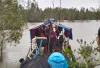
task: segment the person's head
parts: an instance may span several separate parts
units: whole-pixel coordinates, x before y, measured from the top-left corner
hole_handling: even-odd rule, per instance
[[[52,68],[60,68],[58,67],[63,68],[68,68],[68,65],[65,58],[62,54],[58,52],[55,52],[53,53],[49,56],[48,61],[51,67]]]
[[[23,63],[25,61],[22,57],[19,61],[21,63]]]
[[[22,64],[21,63],[21,67],[19,68],[51,68],[47,60],[48,59],[46,59],[42,57],[37,57],[37,58],[26,61]]]
[[[98,35],[100,38],[100,27],[98,30]]]

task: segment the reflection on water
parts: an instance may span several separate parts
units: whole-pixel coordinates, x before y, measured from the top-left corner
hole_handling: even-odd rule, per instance
[[[28,22],[28,28],[24,30],[22,38],[20,41],[20,42],[21,43],[16,46],[11,46],[8,44],[4,47],[6,47],[3,52],[4,52],[3,58],[3,62],[1,63],[0,64],[0,68],[19,68],[19,63],[20,65],[19,60],[19,59],[23,57],[24,59],[26,57],[28,50],[30,46],[30,34],[29,29],[35,27],[40,24],[42,23],[29,24]],[[92,21],[86,22],[87,21],[80,23],[82,22],[73,22],[75,23],[69,22],[71,23],[66,22],[62,22],[62,24],[68,27],[71,27],[73,30],[73,40],[70,40],[70,43],[73,50],[79,48],[79,44],[77,43],[77,39],[81,39],[81,38],[89,43],[90,42],[95,39],[96,39],[96,35],[99,27],[100,27],[100,21]],[[97,47],[97,44],[96,41],[93,47]],[[77,53],[75,53],[75,54],[77,58]]]

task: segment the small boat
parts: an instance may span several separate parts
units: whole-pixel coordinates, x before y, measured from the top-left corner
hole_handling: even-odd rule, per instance
[[[67,45],[69,45],[68,42],[69,44],[69,39],[73,40],[71,39],[73,39],[72,32],[72,28],[66,27],[60,24],[57,24],[53,22],[55,20],[51,19],[51,21],[48,21],[40,25],[29,30],[30,32],[31,45],[27,55],[26,60],[29,60],[35,58],[39,56],[39,57],[43,57],[48,58],[48,57],[52,52],[50,50],[50,44],[53,42],[49,41],[52,39],[50,37],[51,33],[51,29],[53,29],[56,34],[57,42],[55,45],[56,45],[55,48],[54,52],[55,51],[60,52],[62,53],[65,48],[70,46]],[[49,30],[48,28],[49,26]]]
[[[30,32],[31,45],[28,52],[26,57],[25,60],[22,58],[18,61],[21,62],[20,68],[29,68],[29,66],[35,66],[31,64],[33,64],[36,63],[31,61],[39,61],[37,62],[44,60],[45,63],[48,63],[45,65],[48,65],[48,68],[49,68],[49,64],[47,60],[52,53],[54,52],[58,52],[63,53],[65,48],[67,48],[71,49],[71,47],[69,45],[69,39],[73,40],[72,29],[73,28],[66,27],[61,24],[57,24],[53,22],[54,20],[55,19],[51,19],[50,21],[45,22],[42,24],[29,30]],[[55,40],[56,40],[56,44],[53,44]],[[42,60],[37,59],[39,58],[42,58]],[[52,35],[54,35],[53,38],[52,37],[51,39]],[[51,47],[52,45],[52,49]],[[46,62],[45,60],[46,58]],[[57,39],[54,39],[55,38]]]

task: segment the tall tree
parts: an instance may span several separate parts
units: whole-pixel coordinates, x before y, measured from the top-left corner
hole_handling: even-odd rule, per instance
[[[21,13],[18,3],[13,1],[14,0],[3,0],[5,1],[0,1],[1,2],[0,5],[0,37],[1,37],[3,38],[0,38],[1,40],[0,39],[1,44],[0,42],[1,52],[1,58],[2,60],[2,56],[3,52],[2,54],[3,46],[5,45],[5,41],[6,43],[9,42],[13,42],[14,40],[15,43],[19,43],[19,39],[21,38],[23,29],[22,27],[25,25],[25,22],[23,18],[22,14],[19,13]]]

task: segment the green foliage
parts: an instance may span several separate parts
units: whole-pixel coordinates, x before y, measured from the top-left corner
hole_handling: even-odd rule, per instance
[[[66,48],[63,53],[63,54],[67,61],[68,65],[69,68],[87,68],[87,65],[83,62],[80,63],[76,61],[75,57],[73,53],[70,49]],[[69,57],[72,58],[72,63],[69,59]]]
[[[31,22],[38,21],[42,21],[43,19],[47,19],[54,18],[56,20],[60,20],[58,19],[63,20],[67,20],[71,21],[78,20],[99,20],[100,18],[100,11],[98,10],[99,11],[94,11],[94,8],[93,10],[92,8],[93,11],[87,10],[89,9],[81,8],[81,10],[77,10],[76,8],[71,8],[69,9],[63,8],[60,10],[59,11],[60,7],[59,9],[58,7],[53,9],[51,8],[47,8],[44,10],[39,9],[38,6],[36,9],[36,7],[32,2],[33,6],[32,4],[31,7],[28,11],[29,12],[28,16],[29,20],[27,20]],[[38,7],[38,11],[37,9]]]
[[[37,3],[29,3],[28,5],[28,9],[25,9],[21,7],[19,8],[23,11],[20,13],[24,14],[22,15],[25,21],[26,20],[29,22],[39,22],[44,20],[42,19],[47,19],[47,20],[51,18],[54,18],[56,21],[60,19],[61,20],[67,20],[71,21],[78,20],[99,20],[100,18],[100,12],[98,9],[97,11],[93,8],[92,7],[92,11],[88,9],[82,8],[79,10],[75,8],[71,8],[69,9],[65,8],[61,8],[61,10],[59,7],[53,8],[48,8],[50,7],[43,9],[45,10],[43,10],[39,8]],[[7,2],[5,3],[8,3],[13,0],[6,0]],[[28,15],[25,15],[26,14]]]
[[[90,41],[90,45],[89,43],[88,45],[86,41],[83,41],[83,39],[79,39],[81,40],[77,39],[77,41],[80,45],[80,47],[77,52],[79,52],[77,53],[81,55],[81,57],[80,57],[76,60],[74,55],[72,51],[70,49],[66,48],[65,49],[63,53],[63,54],[67,61],[69,68],[94,68],[100,60],[99,58],[95,58],[98,54],[100,51],[100,49],[98,48],[93,48],[92,44],[93,45],[95,41],[94,39],[91,43]],[[69,60],[69,57],[72,58],[72,61]],[[82,61],[79,60],[80,58]],[[79,61],[78,63],[78,59]]]
[[[44,18],[40,18],[43,17],[43,16],[40,15],[44,15],[42,14],[42,10],[38,8],[38,6],[33,3],[31,3],[31,8],[29,8],[28,10],[26,10],[28,14],[27,14],[27,17],[29,22],[37,22],[38,21],[39,22],[39,21],[42,21],[42,19],[44,19]],[[45,17],[45,16],[44,17]]]
[[[79,68],[79,63],[77,62],[71,62],[67,61],[68,65],[68,68]]]
[[[12,0],[6,0],[2,1],[0,0],[0,48],[1,46],[0,51],[0,60],[2,60],[3,54],[3,47],[5,44],[6,43],[12,43],[14,40],[15,43],[19,43],[19,41],[22,36],[23,27],[26,23],[27,22],[23,19],[26,17],[23,17],[21,13],[22,11],[21,7],[17,4],[19,3],[16,3]],[[24,12],[23,14],[25,15]]]
[[[67,64],[68,62],[68,68],[88,68],[86,64],[87,63],[81,62],[72,62],[72,63],[68,61]]]
[[[18,44],[20,37],[21,39],[23,28],[23,27],[26,23],[21,13],[22,11],[19,6],[18,3],[14,3],[13,0],[7,0],[3,1],[0,5],[0,36],[2,36],[5,43],[7,41],[13,42],[14,40],[16,44],[17,42]],[[3,45],[2,43],[1,45]]]
[[[74,62],[76,61],[76,60],[74,55],[72,51],[73,50],[71,50],[67,48],[65,48],[63,55],[65,56],[66,60],[70,57],[70,59],[71,57]]]
[[[94,39],[91,43],[90,41],[90,44],[87,44],[85,40],[84,42],[81,38],[80,41],[78,38],[77,41],[79,43],[81,48],[78,49],[78,54],[81,54],[82,57],[85,62],[86,64],[87,62],[88,68],[92,67],[90,68],[94,68],[96,64],[96,61],[97,63],[99,59],[95,59],[94,57],[96,57],[98,52],[100,51],[98,48],[93,48],[92,44],[93,45],[95,41]]]
[[[87,67],[86,63],[82,62],[80,63],[79,64],[79,68],[87,68]]]
[[[95,17],[98,21],[100,18],[100,10],[97,10],[96,14],[95,12]]]

